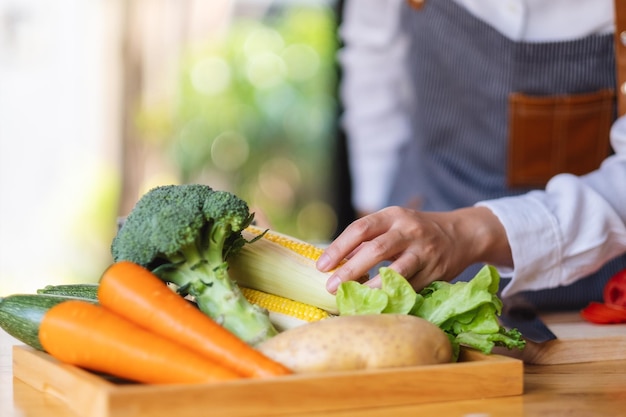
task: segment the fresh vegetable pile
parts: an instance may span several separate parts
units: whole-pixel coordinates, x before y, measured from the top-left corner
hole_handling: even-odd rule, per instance
[[[581,316],[586,320],[592,323],[599,324],[611,324],[626,323],[626,270],[622,270],[611,277],[604,287],[603,296],[604,303],[596,302],[592,302],[581,311]]]
[[[323,285],[327,276],[315,269],[310,245],[273,234],[264,237],[268,231],[244,235],[254,218],[245,202],[234,195],[202,185],[175,185],[156,187],[141,197],[115,236],[111,248],[114,262],[103,274],[99,283],[45,287],[34,294],[16,294],[0,299],[0,326],[13,336],[36,349],[45,351],[64,362],[138,382],[153,383],[191,383],[278,376],[295,373],[422,365],[455,361],[463,345],[489,354],[496,345],[522,349],[525,343],[518,331],[503,329],[497,319],[503,304],[496,294],[500,278],[493,267],[485,267],[470,282],[434,282],[417,294],[402,276],[388,268],[381,268],[382,288],[373,289],[356,282],[343,283],[335,296],[327,294]],[[325,310],[320,314],[310,314],[279,333],[267,310],[296,316],[292,309],[302,309],[304,303]],[[253,291],[242,291],[230,272],[235,272]],[[291,279],[299,285],[280,285],[285,279]],[[282,267],[288,275],[275,272]]]

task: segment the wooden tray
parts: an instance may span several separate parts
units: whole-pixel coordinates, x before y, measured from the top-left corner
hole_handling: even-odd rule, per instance
[[[200,415],[227,417],[295,415],[308,412],[351,410],[368,408],[519,395],[523,393],[523,362],[517,359],[499,355],[484,355],[476,351],[464,350],[458,363],[382,370],[304,375],[293,375],[268,379],[234,381],[216,384],[174,385],[153,385],[117,383],[74,366],[63,364],[44,353],[22,345],[13,347],[13,375],[34,388],[59,398],[80,416],[101,417],[133,417],[137,416],[166,417],[196,417]]]

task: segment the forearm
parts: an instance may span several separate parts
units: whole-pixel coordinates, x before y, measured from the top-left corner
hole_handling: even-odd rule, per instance
[[[452,228],[449,234],[466,240],[462,243],[462,250],[467,251],[467,264],[482,263],[496,265],[509,268],[513,268],[513,259],[505,228],[498,218],[489,208],[478,206],[456,210],[447,214],[442,212],[442,215],[451,216],[451,221],[442,222]]]
[[[612,160],[600,170],[585,177],[562,175],[555,177],[548,185],[545,191],[538,191],[522,196],[484,202],[479,205],[487,207],[499,218],[507,234],[515,269],[501,268],[501,273],[513,278],[503,293],[509,295],[519,291],[546,289],[569,284],[596,271],[605,263],[626,251],[626,202],[624,194],[626,190],[626,161]],[[509,265],[501,264],[503,268]]]

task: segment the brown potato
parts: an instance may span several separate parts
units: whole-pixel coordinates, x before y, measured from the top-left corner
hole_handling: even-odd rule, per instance
[[[294,371],[299,373],[310,372],[339,371],[437,364],[452,361],[452,350],[450,340],[440,328],[424,319],[413,316],[397,314],[377,314],[372,315],[338,316],[307,324],[287,330],[259,345],[258,349],[270,358],[282,363]]]

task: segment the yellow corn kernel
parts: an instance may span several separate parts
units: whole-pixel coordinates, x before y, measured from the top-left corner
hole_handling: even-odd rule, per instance
[[[287,315],[304,321],[311,322],[321,320],[330,317],[329,313],[321,309],[314,306],[279,296],[256,290],[244,287],[240,287],[242,293],[250,302],[268,310],[268,311]]]
[[[301,241],[285,235],[275,232],[268,231],[265,232],[262,238],[269,240],[295,252],[313,261],[317,261],[323,252],[323,249],[307,242]],[[258,236],[264,232],[264,230],[254,226],[248,226],[246,229],[250,232]]]

